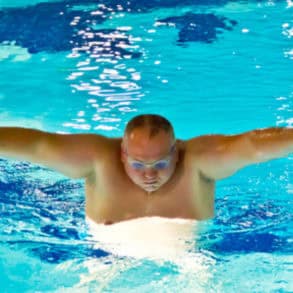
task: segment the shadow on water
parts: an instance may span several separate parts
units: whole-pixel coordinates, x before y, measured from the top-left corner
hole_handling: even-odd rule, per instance
[[[201,238],[202,248],[209,250],[217,254],[237,254],[260,253],[272,253],[291,254],[293,251],[292,246],[288,237],[289,223],[292,222],[292,216],[288,210],[283,208],[272,201],[262,201],[260,205],[256,200],[248,203],[244,210],[239,208],[239,202],[217,200],[217,205],[219,210],[226,208],[226,215],[219,215],[213,220],[214,228]]]
[[[51,182],[45,179],[33,179],[28,175],[32,172],[40,171],[42,168],[25,163],[17,163],[8,166],[4,160],[0,160],[0,169],[5,175],[0,178],[0,185],[1,195],[0,200],[1,234],[10,247],[17,247],[46,262],[53,263],[60,263],[66,260],[88,257],[98,258],[108,256],[108,252],[95,247],[87,238],[87,231],[84,221],[84,197],[82,193],[82,184],[73,180],[62,179]],[[213,228],[199,237],[195,251],[207,250],[217,255],[259,253],[275,253],[288,254],[293,252],[288,237],[282,235],[288,235],[287,224],[293,219],[288,210],[270,200],[258,202],[257,199],[245,204],[245,208],[241,208],[240,200],[226,199],[220,199],[216,200],[217,209],[220,211],[213,221]],[[18,177],[11,171],[19,167]]]
[[[106,257],[110,255],[109,253],[101,249],[95,248],[87,244],[80,245],[74,244],[61,244],[41,242],[29,241],[8,241],[7,244],[11,247],[21,247],[26,251],[28,255],[31,255],[39,259],[43,262],[58,264],[68,260],[79,259],[83,259],[88,257],[93,258],[101,258]]]
[[[109,29],[109,28],[97,29],[93,28],[97,25],[101,25],[115,13],[140,13],[162,8],[177,7],[183,7],[187,5],[209,5],[207,4],[219,5],[227,3],[229,1],[157,1],[153,0],[149,1],[102,1],[104,2],[75,0],[70,1],[43,3],[25,7],[15,8],[3,8],[0,11],[0,43],[11,43],[28,49],[28,53],[69,51],[74,49],[76,53],[90,52],[96,56],[110,55],[114,58],[139,58],[142,53],[134,51],[130,48],[131,40],[129,35],[124,31],[120,29]],[[226,17],[215,15],[211,13],[203,14],[204,13],[197,14],[189,12],[182,15],[172,15],[166,18],[157,20],[158,27],[165,26],[179,30],[177,44],[181,46],[188,42],[199,42],[210,43],[217,40],[217,36],[225,30],[231,30],[236,25],[236,21],[227,19]],[[87,5],[91,5],[91,11],[84,9]]]
[[[279,236],[269,233],[241,232],[243,233],[229,233],[223,234],[222,239],[205,248],[209,250],[218,254],[236,254],[259,253],[273,253],[292,254],[292,248],[289,241],[284,237]]]

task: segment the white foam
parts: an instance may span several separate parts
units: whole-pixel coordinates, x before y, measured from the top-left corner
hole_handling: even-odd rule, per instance
[[[156,217],[145,217],[117,223],[110,225],[97,224],[87,217],[87,221],[91,235],[96,244],[96,248],[103,249],[112,254],[106,258],[110,260],[111,265],[104,264],[100,259],[89,259],[84,264],[88,270],[87,274],[83,275],[78,286],[82,286],[93,280],[98,281],[101,286],[105,286],[122,273],[126,273],[138,264],[136,262],[147,260],[153,261],[159,265],[163,265],[167,262],[173,263],[180,272],[179,276],[188,276],[189,282],[196,282],[192,286],[198,286],[202,284],[207,284],[212,275],[211,268],[215,262],[213,258],[200,252],[196,251],[195,234],[198,227],[198,222],[192,220],[178,219],[172,219]]]
[[[87,222],[89,226],[91,235],[99,247],[114,254],[122,256],[128,256],[138,258],[145,258],[169,260],[173,260],[179,258],[183,255],[188,253],[194,246],[194,234],[196,230],[196,222],[192,220],[163,218],[159,217],[145,217],[121,222],[110,225],[97,224],[87,217]]]

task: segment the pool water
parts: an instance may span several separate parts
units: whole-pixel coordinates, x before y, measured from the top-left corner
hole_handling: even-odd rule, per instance
[[[97,133],[113,137],[122,135],[126,123],[132,116],[143,113],[157,113],[165,116],[173,123],[177,137],[185,139],[204,134],[232,134],[269,126],[293,126],[292,108],[293,98],[292,68],[293,52],[292,1],[164,1],[96,1],[90,0],[54,1],[0,0],[0,125],[21,126],[62,133]],[[247,167],[231,177],[217,182],[215,219],[198,223],[193,239],[196,244],[187,253],[187,262],[157,261],[150,258],[136,258],[118,255],[98,246],[88,235],[88,228],[85,221],[83,181],[69,179],[51,170],[25,162],[0,159],[0,292],[178,292],[293,292],[292,255],[292,156]]]

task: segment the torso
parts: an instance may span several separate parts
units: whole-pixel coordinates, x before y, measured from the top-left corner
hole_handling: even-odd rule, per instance
[[[189,153],[184,143],[180,152],[180,159],[177,164],[175,172],[168,182],[158,190],[149,194],[134,184],[124,171],[123,165],[120,159],[120,140],[114,140],[103,157],[98,159],[94,174],[90,177],[86,179],[86,213],[89,218],[98,223],[112,224],[121,221],[142,217],[150,217],[155,216],[173,218],[181,218],[201,220],[209,218],[213,216],[214,208],[214,181],[205,178],[196,167],[196,163]]]

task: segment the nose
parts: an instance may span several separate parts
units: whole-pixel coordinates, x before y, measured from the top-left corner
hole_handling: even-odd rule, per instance
[[[156,178],[157,174],[157,171],[155,169],[151,168],[146,168],[144,171],[144,177],[147,179],[152,179]]]

